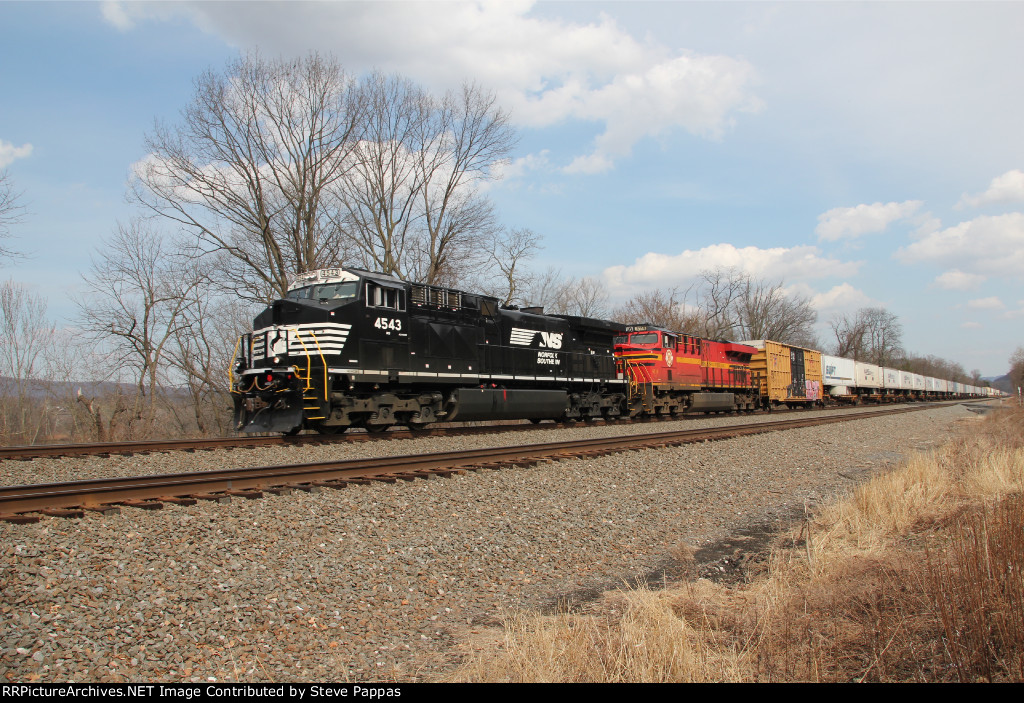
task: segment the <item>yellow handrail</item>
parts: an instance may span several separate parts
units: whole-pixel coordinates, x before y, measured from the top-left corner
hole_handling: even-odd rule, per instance
[[[326,360],[315,332],[310,330],[308,333],[312,339],[322,363],[323,368],[324,380],[323,388],[324,400],[328,401],[328,374]],[[302,338],[302,333],[295,329],[296,338],[302,345],[308,361],[306,384],[304,391],[311,389],[311,370],[312,364],[311,355],[308,348]]]
[[[234,378],[233,369],[241,341],[243,337],[239,336],[236,342],[231,359],[230,359],[227,371],[228,371],[229,382],[228,387],[230,393],[241,393],[234,390]]]

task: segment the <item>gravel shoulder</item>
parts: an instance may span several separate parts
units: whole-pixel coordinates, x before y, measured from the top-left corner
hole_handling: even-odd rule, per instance
[[[931,448],[977,417],[959,405],[888,417],[715,442],[396,484],[353,486],[343,490],[148,511],[125,510],[118,516],[89,515],[81,520],[46,519],[34,525],[0,524],[3,598],[0,604],[0,674],[10,681],[124,681],[201,682],[429,680],[456,666],[463,639],[516,609],[548,609],[579,600],[587,593],[672,571],[677,556],[720,541],[753,525],[772,525],[849,489],[864,478],[902,461],[906,453]],[[79,478],[225,467],[223,456],[196,454],[3,462],[0,473],[9,484],[59,480],[70,471]],[[325,446],[302,452],[308,461],[452,449],[453,438],[429,438],[407,441]],[[666,423],[544,432],[458,439],[458,448],[574,439],[584,433],[651,432],[669,428]],[[231,466],[282,464],[288,448],[230,451]],[[688,428],[722,420],[685,420]]]

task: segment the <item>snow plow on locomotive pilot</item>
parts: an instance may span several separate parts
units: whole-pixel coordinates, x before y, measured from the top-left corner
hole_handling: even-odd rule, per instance
[[[617,417],[626,410],[627,381],[617,373],[612,344],[620,326],[612,322],[581,317],[542,315],[539,310],[503,308],[494,297],[404,281],[382,274],[338,267],[300,274],[283,299],[275,301],[254,320],[254,331],[238,340],[231,382],[237,428],[242,431],[295,433],[306,428],[330,435],[356,426],[379,432],[396,423],[417,429],[438,421],[525,419],[573,420]]]

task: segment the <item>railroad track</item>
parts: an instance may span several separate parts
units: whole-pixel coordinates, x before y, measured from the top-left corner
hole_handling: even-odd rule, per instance
[[[82,517],[88,510],[112,515],[124,507],[159,510],[166,504],[192,505],[202,500],[226,502],[235,497],[255,499],[268,493],[279,495],[299,491],[313,492],[378,481],[390,482],[447,476],[457,472],[535,465],[543,461],[600,456],[623,451],[666,447],[924,410],[935,405],[920,405],[857,413],[797,418],[751,424],[588,439],[530,445],[302,464],[90,480],[5,487],[0,488],[0,519],[12,522],[36,522],[43,516]]]
[[[462,436],[516,431],[549,430],[556,427],[568,427],[563,423],[522,424],[449,427],[432,427],[415,431],[395,429],[380,433],[358,432],[335,435],[255,436],[168,440],[64,444],[0,447],[0,460],[30,460],[35,458],[58,457],[127,455],[182,451],[190,452],[289,445],[315,445],[337,443],[354,443],[367,441],[413,439],[430,436]],[[600,420],[588,423],[579,423],[579,426],[592,426],[630,424],[635,420],[626,418],[618,420]],[[638,422],[654,422],[686,419],[687,415],[645,418]],[[830,408],[836,412],[856,413],[863,410],[864,406]],[[947,401],[938,403],[926,403],[926,407],[963,401]],[[688,417],[699,417],[704,415],[691,415]],[[800,412],[784,410],[778,412]]]

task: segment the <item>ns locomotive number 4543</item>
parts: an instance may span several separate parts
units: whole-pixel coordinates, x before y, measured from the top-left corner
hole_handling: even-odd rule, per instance
[[[492,297],[414,283],[363,270],[334,268],[299,275],[284,299],[276,301],[255,318],[254,331],[240,338],[231,382],[237,427],[242,431],[295,433],[305,428],[332,434],[355,426],[378,432],[396,423],[417,429],[436,421],[516,419],[561,420],[612,418],[628,412],[629,381],[616,365],[613,342],[621,324],[583,317],[542,315],[539,309],[505,309]]]

